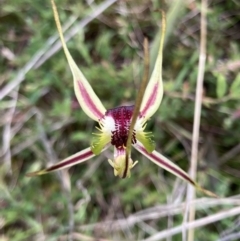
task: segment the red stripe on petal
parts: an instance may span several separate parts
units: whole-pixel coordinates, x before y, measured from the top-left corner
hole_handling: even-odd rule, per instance
[[[141,117],[146,116],[146,113],[151,106],[154,105],[155,102],[157,98],[158,91],[158,87],[159,83],[156,83],[153,88],[152,92],[143,110],[141,111],[140,115]]]
[[[86,89],[84,85],[79,81],[77,81],[81,95],[85,103],[91,112],[100,120],[102,117],[103,119],[103,114],[101,112],[97,107],[91,98]]]
[[[184,179],[191,183],[194,187],[195,186],[195,182],[186,174],[177,168],[176,168],[173,166],[169,164],[165,161],[155,154],[156,153],[158,152],[154,151],[153,152],[149,154],[144,147],[143,147],[139,145],[136,148],[140,150],[144,155],[152,159],[153,159],[158,162],[163,166],[165,166],[165,167],[170,169],[174,172],[180,176]]]
[[[91,156],[95,156],[91,150],[88,150],[90,151],[84,153],[80,153],[79,155],[72,158],[66,161],[64,161],[52,166],[52,167],[47,168],[46,171],[48,172],[63,168],[65,166],[74,165],[74,163],[80,161],[78,160],[83,160],[87,158],[90,158]]]

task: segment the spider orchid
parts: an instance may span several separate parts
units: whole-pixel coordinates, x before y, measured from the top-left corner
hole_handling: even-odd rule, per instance
[[[113,160],[108,160],[114,171],[114,175],[121,178],[130,177],[130,170],[138,163],[132,160],[130,150],[126,149],[130,126],[133,118],[134,106],[122,106],[106,110],[79,68],[78,68],[67,47],[63,36],[60,22],[56,6],[53,0],[51,0],[54,16],[64,51],[73,76],[75,93],[80,105],[85,113],[91,118],[99,123],[98,133],[93,133],[94,137],[91,146],[75,154],[48,168],[28,174],[30,176],[40,175],[72,166],[83,162],[99,154],[111,145],[114,145],[114,155]],[[216,195],[204,189],[191,179],[188,174],[161,154],[155,151],[155,145],[152,139],[152,134],[144,131],[146,126],[146,122],[157,110],[161,102],[163,94],[162,71],[162,59],[163,45],[165,30],[165,16],[162,19],[162,31],[158,54],[154,68],[150,79],[148,83],[137,113],[136,118],[130,138],[130,144],[137,150],[157,165],[191,184],[208,195],[214,196]]]

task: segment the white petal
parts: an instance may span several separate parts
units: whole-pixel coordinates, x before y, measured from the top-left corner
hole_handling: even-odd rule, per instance
[[[166,24],[165,21],[165,15],[163,11],[162,13],[162,28],[158,54],[152,74],[146,89],[141,106],[140,110],[140,114],[144,119],[145,121],[153,115],[159,107],[160,104],[163,96],[163,92],[162,71],[162,65],[163,47]]]
[[[85,113],[91,118],[96,121],[99,121],[104,115],[106,111],[106,110],[100,100],[97,96],[93,90],[91,86],[81,71],[77,66],[70,53],[66,45],[63,34],[62,35],[62,30],[57,10],[54,0],[51,0],[52,5],[54,13],[54,17],[56,22],[57,27],[65,54],[72,73],[74,81],[74,88],[76,96],[80,105]]]
[[[66,168],[68,168],[72,166],[83,162],[86,161],[96,155],[91,151],[90,147],[89,147],[71,156],[48,168],[42,170],[27,174],[29,176],[33,176],[45,174],[53,171],[60,170]],[[104,151],[107,147],[106,145],[105,149],[103,149]]]

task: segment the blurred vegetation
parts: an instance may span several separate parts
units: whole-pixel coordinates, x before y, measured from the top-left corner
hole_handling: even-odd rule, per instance
[[[186,185],[170,174],[158,168],[148,160],[137,153],[133,153],[133,160],[139,160],[139,164],[134,168],[130,179],[122,180],[114,177],[112,169],[106,160],[112,156],[111,150],[69,170],[71,186],[71,199],[66,193],[62,178],[68,180],[66,171],[28,179],[25,174],[47,165],[55,159],[60,160],[89,146],[95,125],[80,108],[74,95],[72,77],[62,49],[40,66],[29,70],[20,86],[15,107],[17,88],[10,92],[0,103],[0,123],[2,138],[0,180],[0,240],[65,240],[69,230],[69,202],[73,204],[75,225],[74,232],[74,240],[90,240],[83,235],[110,240],[142,240],[155,233],[169,227],[169,216],[144,220],[133,226],[125,226],[114,229],[112,225],[119,219],[124,219],[135,213],[158,206],[185,201]],[[107,109],[124,104],[132,104],[140,81],[143,52],[142,45],[144,35],[149,38],[150,44],[155,42],[161,17],[154,9],[163,8],[168,14],[169,30],[164,52],[164,69],[163,73],[165,93],[161,106],[146,128],[154,133],[157,149],[163,153],[184,169],[188,170],[190,158],[196,79],[198,73],[200,1],[184,1],[178,9],[174,9],[174,1],[138,1],[119,1],[105,10],[103,14],[93,20],[68,42],[69,50]],[[240,192],[240,173],[239,169],[240,151],[240,44],[240,3],[235,0],[225,1],[218,0],[209,2],[208,18],[207,55],[200,137],[200,158],[198,168],[198,181],[205,187],[224,197],[236,195]],[[18,73],[37,51],[45,46],[47,39],[57,33],[49,0],[9,0],[0,0],[0,88],[6,86]],[[78,21],[87,17],[102,1],[64,1],[56,0],[63,25],[73,19]],[[240,229],[237,225],[236,218],[232,217],[196,230],[196,240],[216,240],[236,224],[235,231]],[[207,209],[203,205],[197,212],[197,218],[223,210],[223,206]],[[174,226],[182,224],[184,212],[183,210],[171,219]],[[11,139],[9,153],[6,145],[8,138]],[[174,236],[173,240],[182,240],[181,234]],[[112,221],[104,226],[100,225],[106,221]]]

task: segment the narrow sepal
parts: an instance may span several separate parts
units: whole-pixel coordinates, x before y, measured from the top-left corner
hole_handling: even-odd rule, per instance
[[[162,68],[163,48],[166,25],[165,14],[162,10],[162,28],[160,41],[158,54],[152,74],[146,89],[141,106],[140,110],[140,114],[144,121],[151,117],[156,111],[158,108],[161,102],[163,94],[162,70]]]
[[[90,147],[85,149],[69,157],[54,165],[48,168],[38,171],[26,174],[26,175],[30,177],[34,176],[41,175],[54,171],[59,170],[66,168],[68,168],[72,166],[83,162],[86,161],[96,155],[91,151]]]
[[[217,198],[217,195],[203,188],[193,180],[192,179],[188,174],[179,167],[164,156],[156,151],[151,152],[153,153],[148,153],[148,152],[141,143],[140,144],[139,142],[134,145],[135,149],[136,149],[154,163],[160,167],[168,171],[174,175],[186,181],[192,185],[198,190],[204,193],[209,196]]]
[[[100,120],[104,115],[106,111],[106,110],[100,100],[97,96],[93,90],[91,86],[81,71],[77,66],[70,53],[67,47],[63,36],[62,29],[59,18],[56,5],[55,4],[54,0],[51,0],[54,16],[59,34],[66,57],[72,73],[74,81],[74,87],[75,93],[80,105],[85,113],[91,118],[96,121]]]

